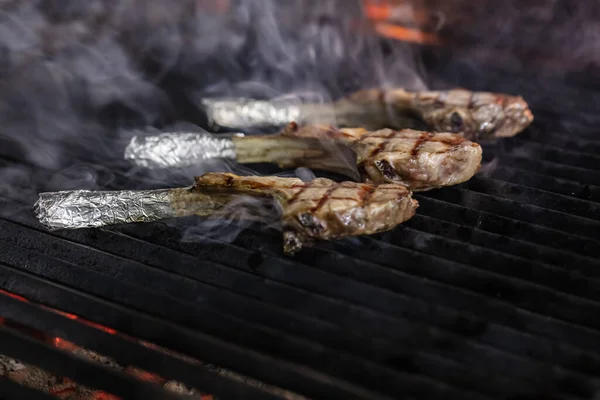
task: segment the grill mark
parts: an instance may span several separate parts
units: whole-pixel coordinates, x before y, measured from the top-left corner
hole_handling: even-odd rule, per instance
[[[458,145],[466,141],[464,137],[457,135],[454,136],[449,138],[445,136],[439,136],[433,137],[432,136],[431,141],[439,142],[451,147]]]
[[[474,102],[473,104],[475,94],[474,92],[470,92],[469,100],[467,105],[467,109],[471,110],[474,106]]]
[[[430,136],[429,133],[424,132],[421,135],[415,142],[414,146],[411,150],[411,155],[413,158],[417,156],[424,143],[427,142]]]
[[[350,139],[355,139],[355,136],[349,133],[341,131],[339,131],[339,135],[342,137]]]
[[[365,134],[363,135],[356,140],[355,143],[360,143],[365,140],[365,139],[369,137],[369,134]]]
[[[361,193],[360,202],[362,206],[366,205],[376,190],[378,188],[375,186],[370,186],[368,190]]]
[[[311,212],[317,212],[325,203],[330,197],[333,192],[337,189],[337,186],[333,186],[328,189],[327,190],[319,200],[319,201],[316,206],[311,209]]]
[[[308,186],[309,185],[303,185],[300,189],[299,191],[298,191],[289,199],[288,204],[291,205],[299,198],[301,194],[307,190]]]
[[[331,197],[330,200],[350,201],[356,201],[360,203],[361,203],[362,199],[354,197]]]
[[[381,152],[385,152],[386,147],[387,148],[391,141],[389,140],[392,139],[397,133],[398,132],[392,130],[389,134],[382,138],[381,143],[376,147],[372,150],[368,157],[368,158],[372,158],[374,157]]]

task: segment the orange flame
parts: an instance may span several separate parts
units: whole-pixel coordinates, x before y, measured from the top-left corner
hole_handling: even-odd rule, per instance
[[[365,15],[368,19],[375,20],[388,20],[392,18],[393,12],[393,6],[387,3],[379,4],[374,4],[367,1],[363,1],[364,11]]]
[[[382,36],[397,40],[422,44],[437,44],[441,41],[435,34],[426,32],[429,28],[439,23],[439,17],[436,18],[435,13],[428,10],[414,8],[411,2],[400,0],[395,1],[387,0],[362,0],[364,13],[365,18],[374,24],[374,28],[377,33]],[[410,26],[416,26],[416,29]]]
[[[382,22],[375,23],[375,31],[381,35],[393,39],[421,44],[438,44],[441,42],[437,36],[433,34],[420,31],[420,30],[409,28],[394,24]]]

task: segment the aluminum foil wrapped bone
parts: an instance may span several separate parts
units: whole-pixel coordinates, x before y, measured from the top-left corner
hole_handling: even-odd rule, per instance
[[[220,137],[205,133],[183,132],[166,132],[152,136],[134,136],[125,150],[124,158],[139,166],[149,168],[186,167],[202,161],[218,158],[231,159],[235,160],[236,156],[234,145],[230,137]],[[235,134],[240,136],[243,134]]]
[[[292,121],[302,122],[302,112],[300,106],[295,102],[288,100],[256,100],[245,98],[234,98],[232,99],[203,99],[201,102],[207,115],[208,121],[213,129],[226,128],[238,130],[266,128],[276,126],[283,126]]]
[[[79,190],[41,193],[34,207],[35,213],[39,221],[51,230],[98,227],[123,223],[145,222],[154,221],[175,216],[176,213],[172,205],[173,189],[156,189],[158,190],[122,191],[97,191]]]

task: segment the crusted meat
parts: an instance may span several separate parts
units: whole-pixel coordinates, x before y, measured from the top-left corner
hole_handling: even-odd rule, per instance
[[[354,93],[336,102],[334,108],[338,124],[346,126],[362,126],[377,129],[386,127],[399,128],[411,127],[406,117],[417,118],[424,122],[430,130],[438,132],[450,132],[459,134],[470,140],[479,140],[514,136],[529,126],[533,120],[533,115],[523,97],[489,92],[474,92],[462,89],[443,91],[426,91],[410,92],[403,89],[366,89]]]
[[[41,193],[35,207],[35,212],[40,222],[50,229],[69,229],[92,228],[125,223],[140,223],[193,215],[217,218],[221,217],[233,209],[259,207],[271,211],[270,206],[274,203],[280,210],[284,241],[284,251],[291,254],[316,240],[329,240],[351,236],[371,234],[388,230],[414,216],[418,204],[404,186],[396,184],[377,185],[351,182],[338,183],[328,179],[320,178],[306,183],[299,179],[264,176],[239,176],[229,173],[209,173],[196,178],[193,186],[185,188],[127,191],[90,191],[82,190]],[[271,222],[271,217],[262,213],[242,212],[241,218]]]
[[[339,183],[323,178],[318,178],[310,182],[304,182],[295,178],[264,177],[256,176],[239,176],[228,173],[209,173],[197,178],[194,187],[190,190],[204,193],[219,192],[270,197],[276,200],[282,211],[282,222],[284,234],[284,252],[293,253],[315,240],[328,240],[345,237],[371,234],[388,230],[409,219],[414,215],[418,204],[404,186],[396,184],[384,184],[378,185],[350,182]]]
[[[394,183],[401,184],[414,191],[427,190],[438,187],[454,185],[470,179],[480,168],[482,157],[481,147],[476,143],[467,140],[462,136],[450,133],[432,133],[407,129],[398,131],[386,129],[371,132],[360,128],[335,129],[327,126],[310,125],[299,127],[293,122],[278,135],[239,137],[233,139],[236,148],[237,160],[241,162],[273,162],[285,168],[303,166],[340,172],[355,178],[357,173],[363,181],[375,183]],[[348,153],[340,151],[340,147],[351,150],[353,157],[349,157]]]
[[[522,97],[499,93],[470,91],[463,89],[456,89],[444,91],[409,91],[400,88],[394,89],[372,88],[357,91],[330,103],[294,103],[243,98],[207,99],[203,101],[214,129],[227,126],[229,129],[254,131],[284,125],[292,121],[297,121],[303,124],[312,123],[334,123],[341,127],[362,127],[372,130],[387,128],[400,129],[421,129],[436,132],[449,132],[456,133],[475,141],[514,136],[529,126],[534,119],[527,103]]]

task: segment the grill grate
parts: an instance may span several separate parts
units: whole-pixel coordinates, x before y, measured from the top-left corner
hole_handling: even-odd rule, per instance
[[[3,215],[0,219],[0,289],[28,298],[27,303],[0,292],[0,315],[106,355],[214,394],[218,398],[282,398],[286,395],[237,380],[53,312],[40,305],[53,307],[127,334],[311,398],[416,398],[507,399],[522,395],[563,398],[592,398],[600,389],[600,202],[600,140],[590,131],[565,135],[556,129],[546,133],[552,121],[534,109],[536,123],[526,134],[485,147],[484,153],[497,159],[497,167],[460,186],[416,195],[421,205],[415,218],[392,232],[354,240],[321,244],[292,258],[282,257],[280,232],[248,227],[229,244],[205,237],[201,243],[181,242],[178,227],[158,223],[97,230],[47,232],[34,220],[29,208],[15,200],[2,198]],[[0,353],[40,366],[125,398],[180,398],[159,387],[65,354],[60,350],[0,328]],[[3,398],[23,398],[24,388],[0,379]],[[50,173],[29,167],[32,174],[43,178]]]
[[[253,398],[268,399],[276,397],[244,385],[239,382],[222,377],[174,357],[167,357],[147,347],[82,323],[44,309],[32,303],[26,303],[3,295],[3,313],[6,318],[14,319],[46,333],[70,339],[85,347],[113,357],[127,363],[154,370],[164,376],[173,378],[189,384],[210,387],[233,398],[248,395]],[[87,379],[90,384],[130,398],[135,394],[140,395],[144,393],[145,398],[178,398],[146,388],[139,388],[137,382],[131,379],[126,380],[121,377],[120,381],[115,382],[114,373],[103,371],[104,376],[98,376],[97,371],[102,369],[97,367]],[[39,356],[28,343],[23,348],[11,346],[12,356],[26,360],[28,356],[35,365]],[[58,357],[59,350],[46,348],[46,360],[49,369],[53,369],[53,357]],[[87,372],[79,370],[62,372],[66,375],[83,382],[81,375]],[[7,335],[15,342],[28,342],[22,338]],[[74,363],[78,368],[81,363]]]
[[[8,379],[2,379],[0,382],[0,398],[7,399],[19,399],[42,400],[55,400],[56,398],[50,395],[15,383]]]

